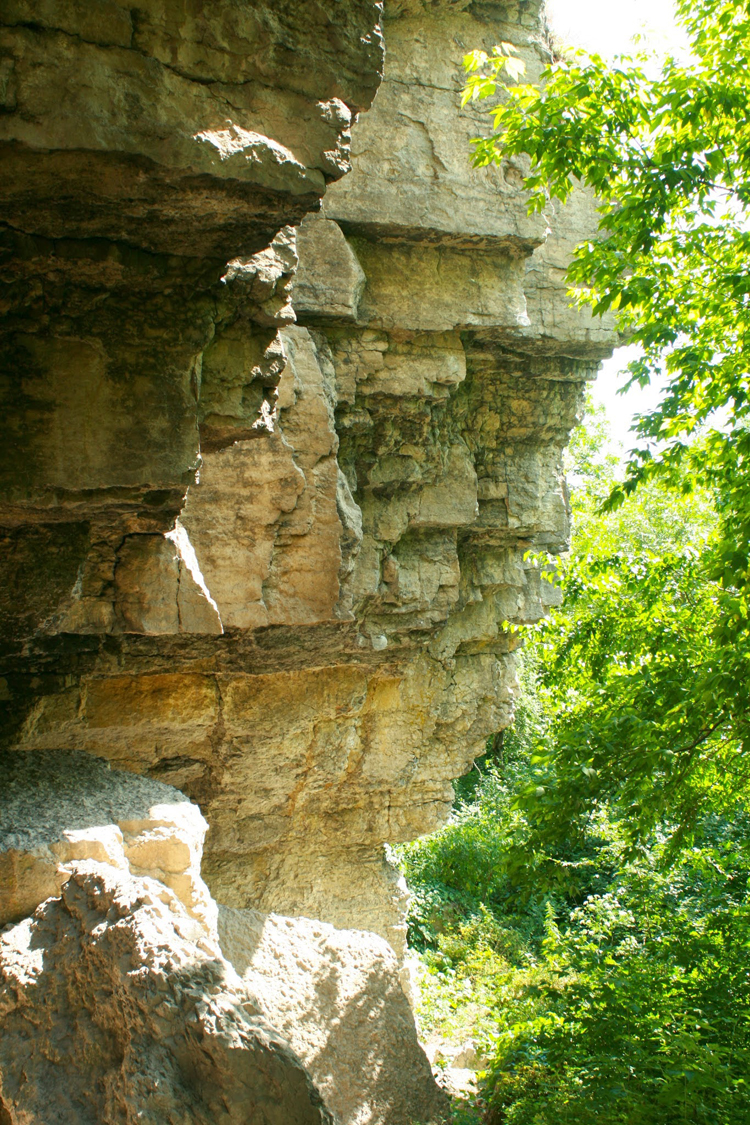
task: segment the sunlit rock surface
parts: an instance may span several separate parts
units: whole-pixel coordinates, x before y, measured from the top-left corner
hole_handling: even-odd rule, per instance
[[[215,901],[232,910],[282,914],[379,934],[403,953],[405,890],[383,847],[431,831],[446,819],[456,778],[512,718],[515,636],[505,624],[536,620],[557,594],[527,558],[528,551],[564,549],[569,530],[561,454],[578,415],[584,384],[616,342],[611,325],[569,307],[563,277],[575,244],[597,228],[593,201],[577,192],[568,207],[529,217],[520,162],[472,171],[468,141],[488,126],[477,107],[458,108],[464,52],[513,41],[534,80],[548,55],[538,3],[388,0],[383,27],[375,0],[187,3],[157,0],[138,10],[107,0],[87,5],[13,0],[0,14],[3,294],[0,591],[2,745],[12,756],[45,751],[51,776],[84,753],[188,795],[209,823],[201,871]],[[63,818],[27,847],[39,884],[3,903],[11,922],[60,890],[77,826]],[[157,870],[118,851],[115,814],[87,862],[106,862],[126,881]],[[313,1013],[288,1012],[290,1042],[304,1044]],[[6,800],[12,833],[27,830],[23,810]],[[54,941],[61,906],[39,906]],[[3,879],[15,879],[7,848]]]
[[[448,1110],[447,1099],[434,1083],[428,1059],[417,1041],[411,1009],[400,983],[397,959],[385,940],[364,931],[344,930],[303,918],[295,919],[222,907],[218,918],[222,950],[241,977],[249,1002],[289,1040],[340,1125],[402,1125],[444,1119]]]
[[[139,9],[111,0],[9,0],[0,11],[0,186],[2,281],[0,512],[3,589],[0,624],[8,648],[38,634],[220,633],[220,617],[200,582],[185,539],[163,544],[163,534],[173,530],[205,451],[267,434],[261,409],[285,365],[277,328],[295,319],[288,296],[296,262],[295,225],[318,204],[327,184],[348,171],[351,120],[369,106],[380,81],[383,51],[378,0],[255,0],[251,3],[151,0]]]
[[[217,909],[200,874],[203,843],[208,826],[199,809],[178,790],[143,776],[110,769],[108,763],[84,753],[59,754],[45,751],[24,754],[0,753],[0,926],[23,919],[49,897],[57,897],[75,866],[85,861],[107,864],[133,876],[154,878],[173,890],[181,904],[207,935],[216,937]]]
[[[114,867],[89,861],[82,863],[62,887],[62,897],[46,900],[30,917],[0,934],[0,1118],[7,1123],[106,1125],[140,1121],[161,1125],[243,1125],[250,1121],[271,1125],[333,1125],[334,1121],[304,1067],[285,1040],[264,1018],[245,1009],[243,986],[215,942],[204,936],[196,942],[195,925],[173,892],[151,878],[134,878]]]

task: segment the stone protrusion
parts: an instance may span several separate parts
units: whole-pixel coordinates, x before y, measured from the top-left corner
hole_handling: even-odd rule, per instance
[[[306,216],[298,231],[298,246],[302,261],[308,264],[298,270],[294,283],[293,300],[296,313],[303,316],[307,313],[332,322],[356,321],[359,303],[366,281],[365,275],[353,249],[337,224],[320,216]]]
[[[348,167],[352,117],[369,106],[380,82],[383,54],[380,0],[262,0],[189,4],[158,0],[137,9],[115,0],[70,3],[65,0],[8,0],[0,14],[0,186],[3,326],[0,335],[0,477],[0,624],[14,642],[45,634],[221,632],[183,574],[178,599],[168,554],[151,550],[140,574],[133,558],[118,559],[123,542],[171,533],[201,466],[200,455],[262,432],[283,364],[275,348],[278,328],[295,320],[289,297],[296,263],[295,226]],[[138,586],[153,588],[142,605]]]
[[[84,860],[63,886],[60,897],[47,900],[31,916],[0,934],[0,1117],[6,1124],[75,1122],[79,1125],[116,1125],[127,1120],[189,1125],[244,1125],[249,1121],[272,1125],[333,1125],[334,1120],[301,1062],[281,1034],[257,1013],[245,1011],[245,990],[214,939],[203,933],[196,942],[195,925],[175,893],[150,878],[135,878],[112,865]]]
[[[216,935],[216,907],[200,874],[201,860],[207,824],[199,809],[177,790],[147,778],[110,769],[107,763],[87,754],[41,751],[24,754],[0,754],[0,926],[24,919],[46,900],[60,895],[62,887],[79,864],[89,861],[109,865],[131,875],[153,879],[173,891],[189,916],[200,924],[193,934]]]

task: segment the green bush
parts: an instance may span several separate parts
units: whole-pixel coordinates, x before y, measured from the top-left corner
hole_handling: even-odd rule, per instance
[[[750,904],[747,893],[747,850],[750,838],[744,823],[740,841],[726,823],[713,823],[705,828],[715,836],[690,852],[676,870],[659,871],[659,845],[638,862],[621,866],[618,876],[602,894],[591,896],[565,919],[564,929],[549,918],[543,956],[554,983],[542,987],[542,1011],[535,1019],[508,1020],[496,1040],[484,1088],[488,1122],[506,1125],[561,1125],[590,1122],[599,1125],[672,1125],[689,1121],[705,1125],[739,1125],[750,1120]]]
[[[678,497],[655,485],[643,489],[620,510],[603,516],[595,507],[614,468],[589,436],[572,447],[586,487],[575,500],[577,529],[572,559],[558,568],[566,597],[548,623],[526,635],[515,728],[492,740],[474,771],[458,783],[451,822],[431,837],[400,848],[400,861],[413,892],[409,921],[409,942],[423,954],[421,1026],[447,1036],[476,1038],[489,1063],[481,1085],[481,1108],[489,1125],[750,1125],[750,936],[748,776],[743,749],[748,724],[743,649],[717,663],[713,636],[722,590],[710,566],[715,518],[709,497],[698,490]]]

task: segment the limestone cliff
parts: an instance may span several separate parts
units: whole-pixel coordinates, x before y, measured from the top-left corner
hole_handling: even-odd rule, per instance
[[[539,0],[387,0],[383,25],[377,0],[149,0],[136,9],[112,0],[8,0],[0,17],[0,132],[4,226],[0,581],[2,745],[7,752],[87,753],[180,790],[199,806],[209,825],[201,872],[216,900],[229,910],[272,912],[373,931],[403,951],[403,894],[383,846],[433,830],[449,812],[454,779],[512,717],[514,637],[503,624],[537,619],[555,592],[524,557],[531,548],[563,549],[569,523],[560,457],[579,410],[582,388],[614,343],[611,327],[569,308],[562,277],[575,243],[596,229],[593,202],[580,192],[568,208],[528,217],[520,164],[471,170],[468,141],[487,125],[474,106],[458,112],[462,54],[472,47],[515,42],[533,80],[548,55]]]
[[[446,815],[455,778],[511,716],[513,642],[501,622],[534,619],[551,596],[522,558],[529,547],[561,548],[568,530],[560,454],[576,416],[581,387],[613,342],[607,327],[569,309],[561,277],[574,242],[593,228],[593,207],[585,195],[564,213],[528,217],[518,166],[471,170],[467,143],[484,125],[474,108],[457,113],[461,56],[471,46],[515,41],[533,78],[546,56],[537,4],[392,4],[386,14],[387,70],[377,101],[353,129],[352,173],[328,190],[323,213],[305,220],[299,233],[300,274],[292,226],[347,164],[348,122],[373,96],[379,52],[373,6],[363,1],[303,19],[304,4],[131,12],[110,4],[78,28],[67,4],[11,20],[12,112],[2,119],[10,162],[4,179],[14,257],[8,349],[5,520],[8,743],[16,748],[85,749],[177,785],[199,803],[211,826],[204,872],[218,900],[373,928],[400,946],[401,896],[383,861],[382,845],[429,831]],[[69,102],[51,99],[49,69],[92,76]],[[264,49],[281,27],[307,68]]]

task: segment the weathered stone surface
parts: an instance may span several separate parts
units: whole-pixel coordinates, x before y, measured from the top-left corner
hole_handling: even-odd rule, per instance
[[[376,27],[379,13],[375,0],[338,1],[332,9],[306,2],[188,5],[163,0],[142,10],[111,2],[71,5],[61,0],[13,0],[4,6],[0,44],[11,70],[0,136],[5,148],[2,201],[6,220],[15,227],[54,238],[70,237],[73,216],[79,237],[103,237],[160,252],[185,253],[185,230],[190,229],[193,255],[228,259],[232,253],[261,250],[281,225],[279,213],[300,217],[323,192],[326,180],[347,170],[346,137],[352,113],[367,107],[378,85],[382,47]]]
[[[350,118],[371,96],[377,47],[370,0],[184,9],[160,0],[165,12],[122,17],[141,53],[122,90],[142,106],[143,74],[155,74],[153,123],[136,114],[131,147],[113,140],[122,123],[121,100],[100,108],[85,162],[68,145],[75,132],[62,105],[48,111],[62,141],[49,160],[62,186],[54,197],[45,171],[36,182],[41,200],[34,236],[16,234],[7,415],[20,454],[8,454],[4,550],[11,594],[3,609],[15,639],[3,669],[4,743],[18,750],[84,751],[183,788],[210,821],[203,872],[217,898],[228,906],[316,916],[342,927],[369,927],[403,949],[403,891],[385,863],[383,846],[433,829],[452,802],[450,783],[512,718],[515,638],[502,624],[536,620],[556,594],[526,557],[528,550],[562,550],[569,528],[561,454],[598,361],[615,342],[609,326],[569,308],[562,275],[575,241],[594,232],[592,202],[580,194],[565,211],[528,218],[520,164],[472,172],[467,140],[482,128],[475,106],[458,111],[462,56],[470,47],[516,42],[532,79],[548,56],[537,3],[390,2],[386,12],[387,66],[383,90],[352,130],[353,172],[327,190],[323,213],[292,229],[345,164]],[[61,30],[49,34],[51,57],[64,77],[79,49],[89,104],[132,48],[95,38],[62,47]],[[26,95],[38,31],[19,18],[19,97],[46,97],[44,58]],[[18,178],[42,117],[22,121]],[[18,215],[30,213],[18,179],[11,195]],[[138,190],[120,167],[140,158]],[[75,210],[65,192],[73,182],[82,201]],[[104,166],[113,183],[100,208]],[[293,67],[280,43],[300,51]]]
[[[50,750],[25,754],[0,754],[0,927],[28,916],[46,899],[59,896],[61,888],[81,860],[110,865],[132,875],[157,880],[171,889],[205,934],[216,936],[216,907],[200,874],[204,835],[208,827],[198,808],[176,789],[147,778],[110,769],[107,763],[84,753],[62,754]]]
[[[369,933],[340,931],[320,923],[225,909],[220,934],[217,929],[217,908],[199,873],[206,821],[181,792],[151,779],[115,770],[87,753],[37,752],[0,755],[0,928],[7,927],[0,941],[0,1104],[11,1122],[75,1120],[105,1123],[127,1119],[184,1122],[208,1120],[331,1121],[379,1125],[441,1120],[445,1107],[416,1034],[394,953],[386,942]],[[56,1100],[49,1087],[60,1067],[66,1070],[66,1102]],[[221,954],[232,962],[242,978],[241,984]]]
[[[502,167],[479,177],[467,168],[468,138],[479,130],[477,112],[469,107],[455,128],[461,57],[468,46],[516,41],[532,78],[547,57],[534,6],[484,6],[481,15],[441,4],[408,12],[393,4],[386,13],[387,73],[377,101],[353,133],[353,173],[327,193],[324,217],[307,218],[301,241],[299,319],[309,327],[322,371],[332,364],[339,466],[361,515],[362,532],[341,582],[341,603],[354,612],[360,630],[360,674],[327,658],[319,670],[269,674],[222,691],[226,735],[242,754],[226,765],[227,792],[248,792],[251,773],[259,782],[247,805],[212,795],[206,876],[224,902],[320,916],[340,926],[367,924],[403,950],[397,882],[384,877],[383,855],[366,841],[406,839],[439,823],[453,795],[448,781],[482,751],[487,735],[507,724],[513,705],[513,638],[503,633],[501,622],[535,620],[557,594],[523,558],[529,548],[559,550],[568,538],[568,516],[560,455],[577,415],[583,386],[613,342],[611,327],[569,308],[562,275],[576,240],[596,226],[590,199],[583,195],[562,213],[527,219],[519,168]],[[281,775],[263,767],[273,757],[268,730],[282,734]],[[246,702],[238,712],[230,702],[239,690]],[[314,698],[315,719],[300,721]],[[345,296],[331,280],[333,261]],[[374,669],[365,653],[380,657]]]
[[[0,474],[3,480],[0,514],[1,619],[15,640],[40,632],[221,631],[184,572],[175,580],[171,558],[153,547],[142,554],[142,575],[123,540],[171,532],[200,466],[200,452],[253,433],[282,368],[275,332],[295,318],[288,299],[296,261],[293,227],[347,168],[352,115],[369,106],[379,82],[383,51],[378,0],[345,0],[199,4],[159,0],[138,10],[113,0],[69,4],[61,0],[10,0],[0,15],[0,45],[4,98],[0,122],[4,326],[0,340]],[[234,348],[243,352],[244,377],[230,389],[222,384],[223,358]]]
[[[311,313],[335,322],[356,320],[360,301],[366,278],[354,251],[337,224],[318,216],[306,216],[299,229],[298,240],[302,264],[294,280],[294,308],[300,314]]]
[[[267,1125],[333,1125],[333,1120],[300,1061],[279,1033],[254,1011],[246,1012],[242,985],[215,942],[203,934],[196,943],[195,925],[174,893],[151,878],[134,878],[108,864],[83,862],[62,887],[61,897],[48,900],[30,917],[0,934],[0,1116],[6,1124],[75,1122],[79,1125],[112,1125],[136,1120],[161,1125],[191,1125],[257,1122]]]
[[[525,288],[530,326],[521,332],[525,336],[524,347],[533,352],[587,357],[596,360],[613,347],[616,340],[613,314],[607,314],[601,318],[592,316],[590,309],[578,309],[570,302],[551,298],[551,294],[561,294],[565,286],[565,274],[576,247],[581,242],[581,230],[588,230],[593,238],[598,226],[599,217],[596,212],[596,200],[588,190],[579,190],[573,193],[565,206],[556,201],[548,206],[548,217],[551,229],[546,241],[527,261]]]
[[[473,47],[490,50],[498,41],[514,42],[527,66],[527,79],[534,81],[544,56],[538,1],[485,4],[478,16],[469,10],[470,3],[389,0],[386,9],[387,68],[374,111],[364,116],[353,132],[353,170],[326,205],[326,213],[351,233],[408,242],[440,243],[467,248],[492,246],[523,255],[546,240],[545,216],[528,216],[523,195],[519,191],[524,169],[512,163],[471,172],[467,157],[471,138],[486,130],[487,122],[481,106],[473,104],[459,110],[457,94],[463,83],[462,56]],[[461,303],[470,304],[470,294]]]
[[[399,981],[398,963],[388,944],[373,935],[359,931],[344,931],[304,918],[293,919],[222,907],[219,922],[222,950],[240,975],[248,996],[266,1019],[279,1029],[308,1069],[317,1088],[341,1125],[407,1125],[442,1121],[448,1112],[447,1100],[435,1084],[426,1055],[417,1041],[412,1014]]]
[[[305,624],[334,618],[339,595],[339,572],[342,562],[342,526],[338,510],[339,472],[335,456],[339,442],[334,428],[332,388],[328,386],[312,340],[307,330],[289,327],[279,335],[286,362],[273,407],[267,409],[263,437],[235,441],[204,456],[199,480],[192,486],[181,520],[191,540],[200,569],[225,627],[251,628],[271,624]],[[241,375],[241,356],[237,358],[235,370]]]

